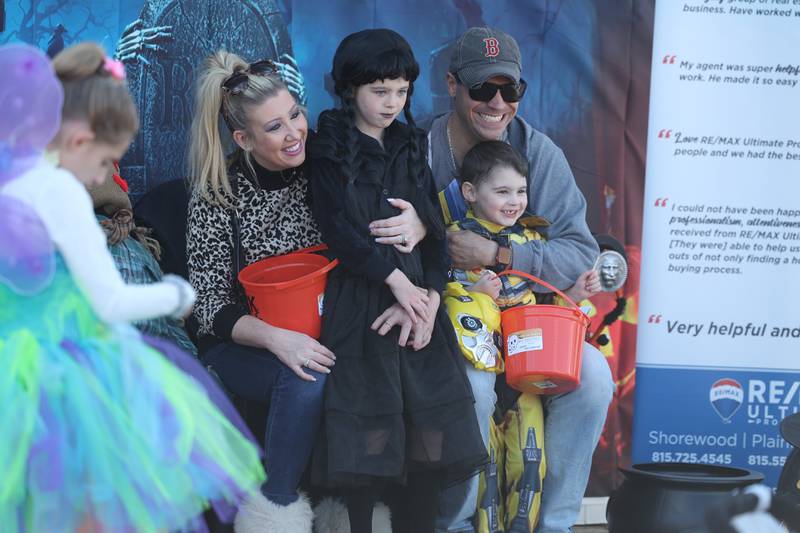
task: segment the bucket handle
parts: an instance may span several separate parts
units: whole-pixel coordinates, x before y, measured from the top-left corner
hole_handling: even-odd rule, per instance
[[[277,290],[281,290],[294,285],[305,279],[307,279],[312,276],[316,277],[323,274],[326,274],[338,265],[340,260],[334,259],[320,269],[296,279],[283,282],[277,282],[270,285]]]
[[[577,311],[586,316],[580,307],[569,297],[563,292],[547,282],[537,277],[521,271],[512,269],[508,269],[498,273],[497,276],[514,275],[528,279],[549,289],[555,292],[573,306]]]
[[[290,252],[290,254],[303,253],[314,253],[327,250],[328,248],[327,244],[321,242],[320,244],[300,249]]]

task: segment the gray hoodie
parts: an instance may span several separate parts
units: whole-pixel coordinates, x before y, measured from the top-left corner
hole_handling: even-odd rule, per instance
[[[551,224],[547,231],[547,240],[533,241],[523,244],[512,243],[513,251],[513,268],[537,276],[561,289],[569,288],[583,271],[590,269],[600,251],[586,224],[586,201],[578,188],[563,152],[543,133],[533,128],[522,118],[516,116],[509,125],[502,140],[508,142],[521,154],[527,157],[530,168],[528,178],[529,212],[546,218]],[[429,130],[429,160],[437,190],[443,191],[455,177],[457,170],[453,165],[446,133],[448,113],[434,119]]]

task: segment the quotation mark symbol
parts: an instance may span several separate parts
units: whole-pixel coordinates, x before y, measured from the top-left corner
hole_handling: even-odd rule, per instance
[[[661,321],[662,314],[651,314],[648,318],[648,323],[659,324]]]
[[[670,138],[671,136],[671,129],[661,129],[658,134],[658,138]]]
[[[664,198],[657,198],[655,201],[655,207],[666,207],[668,199],[670,198],[666,197]]]
[[[673,64],[675,63],[676,55],[670,55],[668,54],[664,56],[662,60],[662,64]]]

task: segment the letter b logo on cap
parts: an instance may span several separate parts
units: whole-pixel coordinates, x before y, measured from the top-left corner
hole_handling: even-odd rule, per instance
[[[489,58],[495,57],[499,55],[500,51],[499,44],[498,40],[492,37],[483,39],[484,45],[485,43],[486,49],[485,56]]]

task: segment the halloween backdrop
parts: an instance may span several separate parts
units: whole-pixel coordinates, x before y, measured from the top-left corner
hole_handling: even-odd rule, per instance
[[[25,41],[55,54],[65,46],[84,40],[96,40],[125,63],[131,86],[142,117],[142,129],[121,165],[121,173],[129,182],[134,200],[159,183],[185,177],[185,154],[192,109],[195,72],[203,57],[221,47],[252,60],[292,55],[304,77],[311,124],[320,111],[334,104],[327,74],[336,45],[348,33],[370,27],[390,27],[405,36],[413,46],[422,71],[415,86],[413,110],[419,124],[450,106],[444,79],[451,43],[469,26],[490,25],[503,29],[518,39],[523,55],[523,75],[530,87],[518,110],[532,125],[548,134],[564,151],[588,203],[587,219],[593,232],[612,234],[626,245],[631,272],[623,293],[628,307],[611,329],[607,358],[619,386],[597,454],[587,495],[605,495],[618,480],[616,466],[629,461],[635,360],[635,341],[639,251],[640,246],[654,0],[407,0],[402,2],[373,0],[0,0],[0,42]],[[595,300],[601,316],[615,306],[613,297]]]

